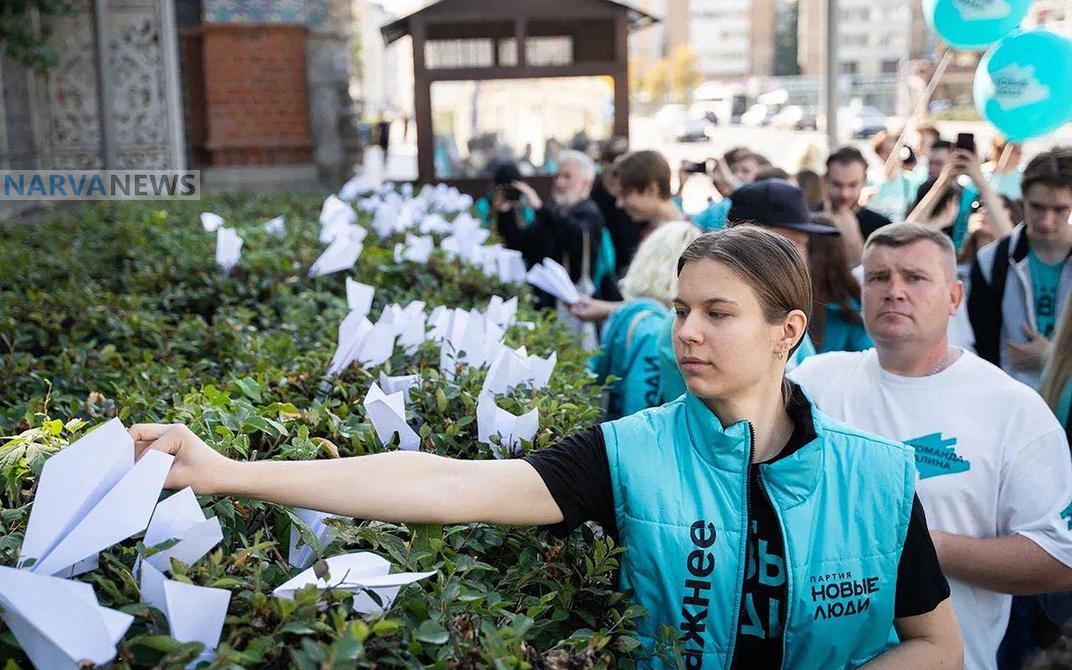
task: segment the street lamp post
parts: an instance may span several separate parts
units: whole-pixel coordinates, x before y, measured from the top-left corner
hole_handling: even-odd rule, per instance
[[[839,142],[838,127],[838,59],[837,43],[838,35],[837,23],[838,17],[838,0],[827,0],[826,4],[825,57],[823,95],[823,105],[826,122],[826,132],[829,152],[835,150]]]

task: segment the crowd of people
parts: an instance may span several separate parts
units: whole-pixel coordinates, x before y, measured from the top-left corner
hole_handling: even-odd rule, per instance
[[[791,175],[743,146],[702,163],[682,163],[677,172],[655,151],[559,152],[550,202],[539,196],[516,167],[502,167],[485,205],[489,223],[530,265],[548,257],[562,263],[584,297],[566,309],[545,293],[538,300],[601,334],[590,365],[600,381],[608,381],[603,422],[522,459],[472,463],[400,451],[327,463],[238,463],[225,460],[183,427],[134,426],[138,449],[162,449],[178,457],[168,484],[208,493],[246,495],[363,518],[444,523],[473,521],[542,525],[563,536],[582,523],[595,522],[628,551],[622,556],[620,582],[648,612],[637,634],[652,649],[663,625],[678,631],[684,668],[967,668],[974,670],[1062,667],[1046,654],[1072,619],[1072,220],[1072,148],[1052,148],[1022,161],[1019,147],[995,141],[986,159],[963,137],[952,143],[927,126],[911,148],[899,136],[880,134],[872,147],[884,166],[875,171],[861,150],[848,146],[829,153],[823,175],[806,169]],[[689,179],[709,179],[717,195],[699,213],[684,215],[679,190]]]

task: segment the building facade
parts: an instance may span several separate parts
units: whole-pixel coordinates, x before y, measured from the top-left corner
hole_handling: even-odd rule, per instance
[[[707,79],[730,81],[771,75],[773,71],[776,23],[775,0],[688,0],[689,41],[699,60],[700,67]]]

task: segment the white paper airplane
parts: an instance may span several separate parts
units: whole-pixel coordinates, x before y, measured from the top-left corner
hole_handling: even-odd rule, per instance
[[[149,451],[135,464],[133,441],[119,420],[114,418],[47,460],[40,477],[20,557],[20,566],[38,574],[72,576],[70,568],[96,556],[99,552],[145,529],[153,512],[174,457],[159,451]]]
[[[388,444],[395,433],[399,433],[399,448],[405,450],[418,450],[420,445],[420,437],[408,424],[405,419],[405,405],[404,392],[398,392],[388,395],[383,392],[378,385],[374,382],[364,400],[363,405],[374,428],[382,444]]]
[[[36,574],[29,571],[0,566],[0,615],[18,641],[20,646],[38,670],[77,670],[87,661],[93,665],[104,665],[113,660],[116,654],[116,647],[134,619],[131,615],[100,606],[91,586],[85,583]]]
[[[496,458],[504,457],[503,449],[511,455],[516,455],[521,447],[521,440],[532,440],[539,428],[539,415],[537,407],[519,417],[497,406],[491,393],[481,393],[478,399],[477,411],[478,441],[490,445]],[[501,447],[494,445],[491,439],[495,435],[499,435]]]
[[[305,586],[314,585],[319,591],[334,590],[346,591],[354,594],[353,605],[354,610],[363,614],[381,613],[390,607],[402,586],[424,579],[435,574],[435,572],[389,574],[390,562],[368,551],[336,556],[325,559],[329,571],[328,580],[318,579],[313,568],[309,568],[275,589],[273,595],[280,598],[292,599],[297,591]],[[378,598],[372,598],[368,592],[374,593]]]

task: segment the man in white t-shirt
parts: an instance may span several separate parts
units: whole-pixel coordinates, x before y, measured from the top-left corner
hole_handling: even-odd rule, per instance
[[[915,446],[919,481],[917,487],[940,561],[950,583],[953,601],[965,642],[965,667],[973,670],[996,668],[996,651],[1006,629],[1012,595],[1072,590],[1072,460],[1063,430],[1037,393],[975,355],[948,345],[947,324],[963,297],[963,285],[956,279],[954,249],[947,235],[922,226],[897,223],[874,233],[864,249],[863,318],[876,349],[855,353],[831,353],[808,358],[792,375],[823,411],[852,425]]]

